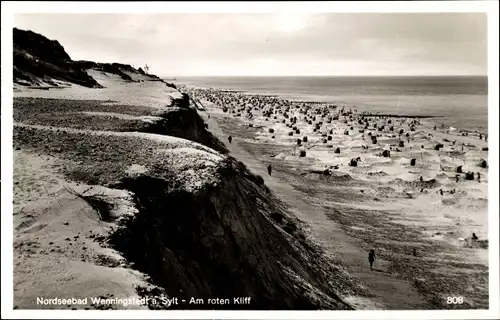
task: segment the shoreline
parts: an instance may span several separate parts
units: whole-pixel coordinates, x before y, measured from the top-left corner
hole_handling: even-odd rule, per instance
[[[218,305],[215,309],[236,309],[353,310],[351,304],[339,298],[339,293],[359,294],[366,290],[345,272],[341,264],[328,259],[309,238],[300,223],[263,183],[263,178],[249,171],[245,165],[228,155],[222,142],[212,135],[185,93],[164,88],[161,83],[128,83],[109,76],[110,89],[97,90],[77,87],[39,92],[35,98],[30,91],[16,92],[14,100],[14,301],[16,309],[128,309],[120,305],[72,304],[50,307],[36,304],[36,297],[55,298],[60,296],[122,298],[156,298],[163,295],[178,299],[251,296],[251,305]],[[133,309],[181,309],[192,310],[213,309],[214,305],[157,305],[152,304],[129,307]],[[52,271],[42,279],[33,276],[41,267],[50,266]]]
[[[356,102],[337,102],[322,100],[323,99],[315,100],[300,97],[300,94],[295,97],[290,93],[273,93],[254,91],[239,89],[235,89],[219,88],[207,85],[203,85],[178,82],[177,83],[180,87],[205,90],[214,90],[227,93],[233,93],[246,95],[252,97],[274,98],[279,99],[293,103],[303,103],[313,105],[341,105],[345,108],[356,108]],[[407,118],[414,119],[412,118],[429,119],[443,119],[447,117],[443,115],[434,115],[402,114],[387,112],[382,113],[378,112],[371,114],[369,110],[364,110],[367,117],[387,116],[401,118]],[[481,133],[483,136],[488,134],[488,127],[486,130],[461,128],[455,127],[459,132],[470,133]],[[439,127],[443,123],[437,122],[432,122]],[[486,127],[489,125],[486,122]]]
[[[443,302],[444,290],[458,290],[470,282],[472,269],[484,270],[474,276],[474,281],[487,286],[487,237],[487,168],[481,175],[481,182],[462,180],[457,184],[452,181],[460,162],[466,163],[464,170],[476,170],[480,156],[487,159],[486,142],[474,136],[459,135],[462,131],[433,130],[431,122],[414,120],[408,124],[406,119],[391,117],[393,123],[404,129],[404,134],[399,135],[372,127],[378,115],[364,118],[370,122],[369,130],[359,125],[355,113],[332,121],[330,111],[315,103],[304,109],[294,101],[282,99],[270,106],[277,98],[267,102],[260,95],[243,95],[215,90],[208,90],[204,93],[215,102],[200,98],[201,90],[195,88],[187,90],[199,100],[207,111],[239,145],[262,163],[271,163],[282,183],[289,183],[314,205],[326,209],[325,215],[340,225],[344,233],[361,241],[359,251],[375,246],[383,260],[387,261],[385,271],[395,278],[410,281],[432,307],[440,309],[448,307]],[[467,305],[471,308],[484,305],[488,291],[483,288],[476,292],[468,292]],[[474,230],[481,240],[475,247],[465,247],[463,242]],[[366,140],[368,131],[377,136],[379,141],[375,146]],[[417,256],[424,260],[423,265],[414,265],[413,247],[417,249]],[[226,113],[216,103],[218,94],[225,101]],[[359,156],[361,163],[353,167],[349,165],[349,160]],[[309,137],[307,142],[302,141],[300,146],[294,147],[298,138]],[[296,150],[301,148],[307,152],[302,159]],[[382,150],[391,150],[389,157],[382,156]],[[414,168],[409,163],[412,157],[418,160]],[[434,270],[448,270],[447,274],[440,274]],[[468,211],[470,215],[464,220],[463,213]],[[424,176],[423,182],[418,181],[419,174]],[[334,151],[338,145],[341,149],[340,154]],[[438,144],[442,144],[438,151],[433,149]],[[245,97],[255,103],[245,103]],[[464,278],[459,280],[455,278],[458,274]],[[333,202],[331,196],[340,197]],[[404,141],[402,148],[397,141]],[[384,229],[390,225],[393,231]]]
[[[380,136],[378,144],[368,144],[369,138],[357,130],[362,125],[354,119],[357,115],[349,112],[335,120],[328,118],[329,109],[318,103],[312,103],[309,108],[269,97],[276,105],[272,114],[264,98],[241,95],[244,100],[235,102],[228,98],[226,111],[205,99],[191,97],[191,101],[201,101],[203,107],[191,111],[168,107],[168,111],[159,107],[160,98],[153,89],[139,84],[129,83],[104,90],[70,88],[54,91],[39,91],[39,97],[52,95],[52,100],[23,98],[16,100],[16,116],[20,123],[15,128],[21,148],[18,165],[19,173],[33,159],[24,151],[25,147],[62,159],[65,167],[73,167],[75,182],[84,179],[85,183],[108,186],[109,181],[121,180],[123,168],[131,176],[145,174],[148,168],[166,170],[169,166],[158,166],[157,160],[144,157],[151,150],[164,149],[156,143],[180,144],[172,149],[170,161],[188,169],[193,164],[175,155],[196,156],[203,150],[185,154],[182,150],[212,131],[230,150],[229,157],[235,156],[263,179],[265,186],[260,192],[271,208],[263,223],[268,233],[276,228],[291,235],[275,234],[275,241],[248,240],[258,250],[274,250],[275,243],[303,250],[311,259],[294,265],[300,270],[311,268],[312,275],[329,275],[329,283],[319,279],[315,285],[329,295],[334,292],[355,309],[450,309],[443,297],[451,292],[464,292],[464,304],[452,308],[475,309],[487,307],[487,261],[484,238],[488,235],[476,230],[484,248],[460,248],[455,239],[468,233],[478,221],[464,222],[458,227],[445,221],[431,220],[455,214],[454,210],[435,217],[442,208],[456,205],[468,208],[449,193],[453,186],[445,176],[433,177],[438,171],[435,161],[453,152],[450,134],[437,130],[435,138],[426,137],[424,129],[429,130],[424,121],[406,123],[407,119],[391,119],[414,139],[422,139],[426,145],[424,151],[415,151],[430,160],[426,166],[418,157],[416,170],[430,170],[422,183],[417,182],[406,162],[413,153],[408,145],[400,151],[392,150],[389,158],[381,156],[381,151],[398,141],[384,136],[392,133],[377,130],[374,125],[387,119],[364,118],[370,123],[368,131]],[[86,165],[102,173],[98,175],[83,174],[81,161],[67,162],[75,151],[67,141],[83,140],[88,148],[100,147],[100,152],[85,160]],[[131,157],[132,167],[113,167],[126,164],[121,161],[105,166],[96,165],[102,161],[112,161],[107,143],[124,146],[124,141],[140,145],[144,152],[129,152],[137,148],[132,145],[123,149],[119,157]],[[195,127],[183,132],[186,122],[178,122],[174,116],[164,128],[161,121],[151,126],[145,123],[178,112],[201,116]],[[473,207],[487,206],[487,200],[480,198],[487,181],[487,175],[480,184],[462,183],[469,186],[454,195],[470,193]],[[285,221],[273,216],[275,202],[269,196],[276,192],[291,215]],[[366,251],[375,246],[378,258],[374,273],[367,268]],[[181,170],[193,191],[200,187],[194,175],[200,170]],[[412,212],[413,201],[436,204],[431,212]],[[20,261],[32,261],[33,257],[25,257],[21,244],[33,238],[28,234],[16,241]],[[468,153],[484,152],[472,143],[478,138],[461,136]],[[128,100],[129,95],[135,97],[137,105],[106,102],[113,96]],[[19,207],[20,226],[31,228],[31,223]],[[58,237],[57,245],[67,246],[67,240],[54,229],[49,237]],[[307,155],[299,158],[299,148],[294,147],[298,138],[309,137],[300,143]],[[448,138],[444,150],[433,151],[434,143]],[[239,225],[251,228],[252,224],[235,222],[234,233],[242,235]],[[237,106],[250,98],[256,106],[250,109]],[[101,99],[86,101],[60,99],[65,96],[78,97]],[[183,94],[171,91],[169,101],[187,97]],[[21,308],[27,305],[29,296],[17,298]],[[348,162],[358,156],[362,161],[355,167],[349,166]],[[61,216],[56,205],[49,204],[54,217]],[[122,246],[116,254],[131,253],[129,246]],[[246,216],[253,219],[259,216],[258,211],[249,210]],[[446,194],[442,198],[433,192],[441,186]],[[82,256],[85,266],[92,267],[92,259]],[[265,170],[270,163],[274,169],[271,178]],[[259,234],[264,230],[253,229],[244,236]],[[187,140],[182,141],[172,138],[170,134],[179,134]],[[41,243],[43,250],[49,252],[51,243]],[[142,134],[118,133],[124,131],[147,131]],[[415,191],[418,186],[430,190],[420,194]],[[142,186],[132,186],[133,193],[141,192]],[[21,196],[23,200],[26,185],[20,184]],[[418,248],[418,258],[411,255],[412,248]],[[124,278],[123,287],[129,289],[129,278]],[[233,135],[233,144],[226,143],[228,134]],[[92,243],[93,233],[88,233],[86,243]],[[17,273],[28,275],[28,271],[18,267]],[[127,210],[134,210],[134,203],[126,203]],[[111,176],[97,181],[93,177],[102,177],[104,173]],[[39,222],[35,222],[33,233],[36,237]],[[77,218],[64,216],[74,225]],[[125,263],[136,263],[136,260],[119,259]],[[156,272],[143,268],[144,275]],[[273,251],[277,258],[287,254]],[[149,146],[135,139],[147,139]],[[54,219],[40,213],[40,219]],[[160,282],[161,286],[170,290],[169,284]],[[328,299],[328,306],[340,305]],[[409,124],[415,125],[418,129],[411,132]],[[97,244],[93,244],[94,251],[102,250]],[[93,121],[74,121],[90,117]],[[164,157],[163,152],[157,151],[157,157]],[[316,244],[322,251],[311,250]],[[238,93],[222,92],[224,96]],[[59,117],[51,116],[57,110]],[[268,264],[274,269],[274,260]],[[301,110],[308,111],[301,117]],[[239,201],[248,202],[243,196]],[[65,200],[71,194],[63,194]],[[87,206],[81,200],[79,206]],[[280,276],[290,279],[288,274]]]
[[[14,28],[13,141],[13,309],[112,310],[422,310],[485,309],[489,307],[488,215],[488,137],[454,128],[455,124],[484,126],[484,79],[446,80],[433,79],[341,80],[330,77],[318,80],[220,81],[211,82],[244,90],[204,89],[170,83],[149,72],[148,66],[73,60],[60,43],[35,32]],[[248,88],[280,94],[253,93]],[[447,127],[432,121],[440,117]],[[138,303],[121,304],[126,298]]]

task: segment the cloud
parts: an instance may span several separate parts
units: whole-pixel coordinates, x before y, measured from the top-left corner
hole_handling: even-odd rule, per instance
[[[486,74],[487,32],[485,13],[343,13],[339,14],[101,14],[44,14],[16,15],[15,27],[32,30],[59,41],[73,58],[101,61],[117,61],[125,63],[148,63],[154,72],[161,74],[294,74],[307,74],[321,72],[325,74],[410,74],[415,72],[433,74],[454,74],[459,70],[475,74]]]

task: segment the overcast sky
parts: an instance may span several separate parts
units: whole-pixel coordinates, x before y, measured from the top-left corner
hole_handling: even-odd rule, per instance
[[[136,65],[148,64],[152,73],[164,76],[217,75],[457,75],[487,75],[487,30],[486,13],[340,13],[335,14],[159,14],[32,14],[14,15],[14,26],[23,29],[28,29],[60,42],[73,60],[91,60],[101,62],[118,62]]]

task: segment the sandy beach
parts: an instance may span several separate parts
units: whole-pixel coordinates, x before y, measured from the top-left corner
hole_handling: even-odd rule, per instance
[[[305,232],[303,223],[280,202],[258,176],[248,170],[246,166],[228,155],[223,143],[212,134],[194,106],[183,92],[144,77],[145,82],[125,82],[115,75],[101,72],[95,78],[107,77],[109,87],[97,89],[74,86],[37,90],[27,87],[16,90],[14,102],[14,199],[13,216],[14,238],[14,308],[19,309],[112,310],[135,309],[313,309],[353,310],[353,304],[341,298],[348,295],[368,295],[367,290],[347,272],[342,262],[325,255]],[[232,298],[251,296],[252,304],[191,304],[191,298],[207,301],[214,297]],[[37,300],[76,298],[86,303],[44,304]],[[95,302],[95,299],[114,301],[140,301],[135,303]],[[167,304],[162,301],[181,301]]]
[[[481,13],[363,13],[251,14],[215,13],[192,15],[186,13],[146,14],[16,15],[13,35],[12,110],[12,141],[3,144],[12,155],[12,200],[2,201],[8,214],[2,216],[2,225],[12,227],[8,237],[11,292],[5,291],[14,313],[44,310],[106,310],[163,311],[166,318],[178,311],[243,311],[248,319],[256,311],[305,311],[296,315],[305,319],[308,311],[336,311],[330,314],[316,313],[313,317],[381,317],[385,315],[371,310],[421,311],[435,317],[448,310],[491,312],[496,291],[491,292],[497,261],[491,261],[490,242],[496,245],[488,214],[495,202],[487,193],[494,186],[488,136],[496,140],[487,109],[491,90],[486,60],[486,15]]]
[[[297,197],[323,213],[296,210],[300,219],[309,223],[311,236],[328,249],[338,229],[355,244],[347,249],[331,248],[331,252],[352,263],[351,268],[368,269],[367,252],[373,248],[381,259],[376,268],[383,278],[402,279],[393,288],[398,294],[389,291],[385,280],[360,273],[368,288],[380,293],[372,300],[385,308],[402,308],[418,305],[419,298],[397,303],[392,298],[399,295],[410,296],[412,291],[405,284],[416,290],[416,296],[435,308],[448,308],[446,297],[460,294],[465,300],[468,308],[487,308],[488,304],[488,199],[488,144],[482,134],[435,126],[431,120],[387,115],[381,116],[361,114],[352,109],[318,103],[296,102],[273,97],[192,87],[185,89],[205,108],[205,121],[216,121],[220,130],[217,135],[230,147],[239,148],[238,154],[243,162],[251,161],[265,178],[267,184],[270,180],[290,186],[293,192],[276,192],[293,208]],[[272,165],[272,177],[265,171],[268,165]],[[359,253],[359,259],[352,258],[354,250]],[[473,232],[478,239],[471,239]]]
[[[308,288],[307,301],[295,292],[285,301],[270,297],[256,307],[302,305],[364,310],[479,309],[488,307],[488,255],[487,212],[488,164],[481,161],[488,158],[487,141],[474,133],[435,127],[430,119],[360,114],[353,110],[320,103],[294,102],[271,96],[254,96],[238,92],[182,87],[173,89],[160,82],[125,83],[115,75],[89,70],[90,75],[109,86],[103,90],[73,86],[43,90],[18,88],[15,93],[14,167],[15,285],[16,307],[46,308],[35,303],[36,296],[57,297],[58,290],[48,290],[55,282],[64,282],[67,295],[125,299],[166,294],[181,288],[195,295],[208,290],[183,278],[173,283],[162,274],[165,263],[182,277],[181,268],[193,268],[188,261],[210,265],[214,259],[185,256],[191,249],[182,245],[171,249],[186,262],[171,262],[162,242],[149,244],[151,269],[130,239],[146,245],[150,241],[133,233],[155,234],[157,229],[138,228],[126,218],[151,214],[132,200],[137,196],[146,199],[156,192],[139,180],[158,177],[167,184],[176,183],[196,201],[205,201],[200,195],[217,186],[212,202],[231,201],[217,210],[233,215],[244,210],[249,216],[214,222],[208,228],[203,221],[190,223],[190,229],[200,224],[200,234],[219,224],[230,230],[217,244],[200,243],[211,250],[232,244],[233,235],[246,239],[240,250],[250,251],[249,263],[264,264],[280,281],[277,288],[265,289],[253,284],[240,292],[277,292],[300,286]],[[220,173],[229,156],[245,165],[252,173]],[[234,256],[218,253],[217,268],[198,277],[211,279],[219,267],[234,268]],[[254,183],[262,189],[261,176],[266,187],[257,192],[264,206],[261,210],[249,206],[248,194],[256,193]],[[40,264],[54,270],[41,280],[32,279]],[[273,260],[290,264],[292,273],[280,274]],[[124,307],[88,303],[75,308],[95,309]],[[373,248],[376,254],[374,269],[370,270],[366,254]],[[447,297],[463,297],[464,304],[448,305]],[[240,192],[228,197],[236,183],[245,185]],[[163,201],[161,195],[154,195],[153,208]],[[180,195],[174,195],[169,205],[178,205]],[[227,180],[228,174],[251,180]],[[106,199],[102,208],[90,199]],[[115,275],[111,278],[102,279],[107,269]],[[302,252],[288,263],[279,260],[295,255]],[[467,180],[467,172],[474,172],[474,180]],[[234,273],[235,281],[249,281]],[[185,94],[189,95],[190,107],[185,106]],[[126,308],[157,308],[151,305]],[[241,209],[232,209],[241,200]],[[221,288],[214,278],[213,288]],[[173,241],[167,232],[165,241]],[[192,215],[199,216],[195,206]],[[293,272],[303,273],[297,279]],[[479,239],[470,239],[473,232]]]

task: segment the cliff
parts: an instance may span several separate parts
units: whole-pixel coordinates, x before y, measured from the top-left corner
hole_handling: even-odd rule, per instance
[[[245,166],[228,155],[224,144],[212,135],[187,95],[156,81],[137,84],[130,75],[145,73],[123,64],[103,64],[87,61],[72,61],[60,44],[30,32],[19,31],[20,36],[14,51],[21,55],[30,55],[20,67],[32,83],[50,78],[87,86],[76,100],[73,88],[39,91],[35,97],[18,95],[14,100],[14,213],[15,235],[14,302],[17,308],[67,308],[35,304],[37,295],[49,298],[64,296],[84,297],[93,296],[124,298],[133,296],[154,298],[160,295],[178,299],[251,297],[252,303],[247,305],[160,305],[149,303],[147,308],[208,309],[353,309],[339,296],[351,293],[355,285],[341,267],[329,260],[306,234],[301,223],[266,187],[264,179],[251,173]],[[91,98],[97,86],[83,69],[119,75],[107,81],[113,87],[100,89],[97,101]],[[97,309],[103,307],[90,303],[71,307]],[[44,277],[35,276],[44,269]]]
[[[137,82],[144,81],[164,81],[155,75],[147,74],[141,68],[137,69],[127,64],[113,63],[98,63],[90,61],[73,61],[61,44],[55,40],[50,40],[43,36],[34,32],[22,30],[14,28],[13,33],[13,48],[14,46],[13,58],[14,72],[13,79],[14,83],[24,86],[45,87],[54,87],[67,86],[73,84],[91,88],[102,88],[103,86],[87,73],[87,70],[92,69],[118,75],[125,81],[133,81]],[[173,84],[164,82],[166,85],[175,88]]]

